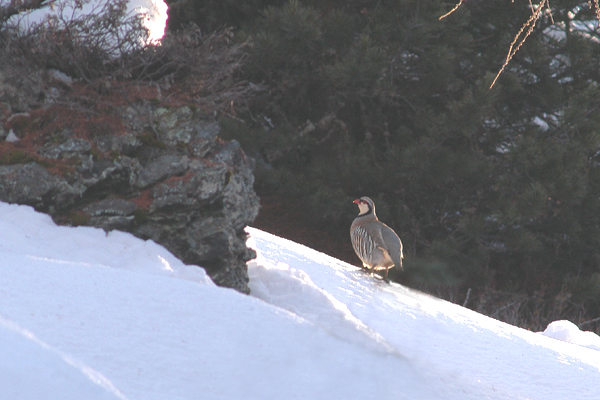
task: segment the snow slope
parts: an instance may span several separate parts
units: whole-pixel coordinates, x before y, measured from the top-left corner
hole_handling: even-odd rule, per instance
[[[0,373],[0,399],[60,399],[67,400],[124,399],[123,395],[103,376],[89,367],[54,349],[37,339],[33,333],[25,330],[15,323],[0,316]]]
[[[254,229],[249,229],[260,252],[257,260],[250,263],[252,293],[270,302],[313,320],[315,312],[309,306],[304,309],[297,304],[310,303],[305,292],[319,290],[334,302],[346,305],[348,317],[363,323],[382,340],[408,359],[436,393],[436,398],[491,399],[600,399],[600,352],[557,340],[503,323],[459,306],[395,284],[389,284],[367,277],[360,269],[305,247]],[[298,289],[297,274],[305,277],[305,283]],[[327,329],[337,329],[326,323]],[[598,339],[597,335],[586,332]]]
[[[0,203],[0,398],[27,399],[296,399],[600,399],[600,352],[507,325],[468,310],[403,287],[378,281],[349,265],[302,246],[251,228],[251,244],[257,248],[259,258],[249,263],[252,297],[215,286],[200,267],[185,265],[159,245],[123,233],[87,228],[57,227],[50,218],[27,207]],[[576,338],[577,327],[565,326],[558,328]]]

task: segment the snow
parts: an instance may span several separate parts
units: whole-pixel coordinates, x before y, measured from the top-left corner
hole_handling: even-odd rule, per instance
[[[0,360],[0,388],[5,399],[48,399],[79,400],[83,398],[90,399],[124,399],[125,397],[107,381],[105,377],[96,371],[74,360],[69,356],[62,353],[36,338],[34,334],[24,329],[15,323],[0,317]]]
[[[5,139],[5,141],[13,143],[19,141],[19,139],[12,129],[10,129],[8,134]]]
[[[294,243],[251,229],[252,236],[259,251],[259,259],[250,263],[251,288],[269,302],[295,312],[306,297],[290,284],[276,283],[265,293],[263,280],[269,282],[274,269],[283,270],[288,269],[290,277],[300,274],[308,277],[307,286],[316,287],[341,303],[346,304],[352,317],[364,323],[410,362],[435,393],[433,398],[456,399],[563,399],[600,398],[600,352],[565,343],[497,321],[459,306],[395,284],[390,285],[367,277],[360,269]],[[286,308],[286,303],[294,305],[295,309]]]
[[[354,267],[311,249],[249,227],[249,244],[258,250],[258,259],[249,262],[251,297],[213,284],[201,267],[185,265],[161,246],[121,232],[109,232],[87,227],[57,227],[50,218],[29,207],[0,203],[0,398],[20,399],[290,399],[530,399],[551,400],[600,399],[600,337],[561,320],[552,323],[543,334],[522,330],[406,287],[377,280]]]
[[[600,352],[600,337],[594,333],[589,331],[582,331],[572,322],[565,320],[551,322],[542,334],[555,339],[596,350]]]
[[[51,16],[58,16],[62,18],[70,19],[79,18],[80,16],[98,12],[109,0],[57,0],[53,2],[47,2],[48,7],[46,7],[28,12],[21,16],[12,18],[10,22],[17,22],[21,28],[25,28],[41,22]],[[144,16],[144,25],[149,31],[149,41],[153,42],[159,40],[164,36],[168,14],[168,7],[164,0],[129,0],[127,3],[127,12],[129,16],[136,12]],[[2,4],[8,0],[0,0],[0,7]]]
[[[141,13],[145,16],[145,25],[149,32],[149,40],[154,41],[158,41],[164,36],[168,15],[168,5],[162,0],[130,0],[129,4],[131,9]]]
[[[539,116],[535,116],[532,122],[539,127],[540,131],[544,132],[548,131],[549,127],[549,124],[541,118]]]

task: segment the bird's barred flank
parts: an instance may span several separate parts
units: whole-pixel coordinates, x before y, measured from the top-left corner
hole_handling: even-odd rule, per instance
[[[357,254],[363,263],[367,264],[371,264],[369,258],[369,254],[371,254],[375,246],[372,239],[364,228],[357,226],[352,232],[352,241],[354,249]]]

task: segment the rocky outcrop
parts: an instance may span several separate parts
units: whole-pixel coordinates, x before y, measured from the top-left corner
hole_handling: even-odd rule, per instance
[[[247,158],[237,142],[225,142],[219,138],[219,125],[203,113],[188,106],[165,106],[144,101],[101,115],[81,113],[73,109],[45,103],[40,109],[27,104],[27,99],[17,97],[18,103],[11,102],[14,91],[0,92],[0,129],[3,136],[0,146],[0,200],[12,203],[26,204],[51,215],[59,224],[92,226],[130,232],[143,239],[151,239],[164,246],[186,263],[203,266],[217,284],[248,293],[246,261],[254,257],[254,252],[246,247],[244,227],[253,221],[258,212],[258,199],[253,190],[252,161]],[[18,140],[6,141],[10,134]]]

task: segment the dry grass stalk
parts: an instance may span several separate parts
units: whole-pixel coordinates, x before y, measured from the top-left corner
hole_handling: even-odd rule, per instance
[[[542,0],[534,9],[532,14],[526,23],[521,28],[514,38],[511,44],[506,58],[504,63],[490,86],[491,89],[510,61],[521,47],[524,43],[528,36],[532,33],[536,23],[543,14],[544,5],[549,7],[549,0]],[[525,32],[526,27],[527,31]]]
[[[439,20],[441,20],[447,17],[453,13],[463,4],[465,0],[459,0],[459,3],[456,4],[453,9],[450,10],[450,11],[443,15],[439,17]],[[594,0],[597,1],[599,0]]]

